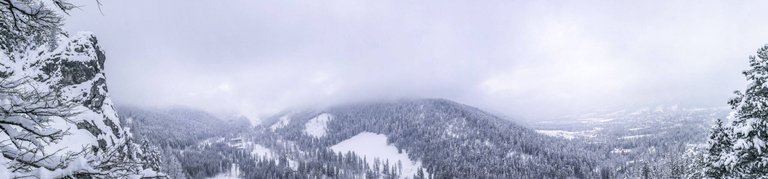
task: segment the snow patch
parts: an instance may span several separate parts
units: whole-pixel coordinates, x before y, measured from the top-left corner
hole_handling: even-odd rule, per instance
[[[367,158],[368,165],[373,166],[374,164],[374,158],[378,158],[381,161],[388,161],[392,164],[397,164],[399,160],[402,165],[402,173],[401,178],[410,177],[415,175],[421,166],[421,163],[417,161],[413,161],[408,158],[407,152],[403,150],[401,154],[396,147],[387,143],[387,137],[386,135],[367,132],[363,132],[359,134],[330,147],[332,151],[345,153],[348,152],[353,152],[360,156]]]
[[[562,138],[570,140],[577,138],[588,138],[595,137],[596,135],[597,130],[601,130],[597,128],[593,129],[595,130],[580,131],[576,131],[552,130],[534,130],[538,133],[543,134],[549,136]]]
[[[258,144],[254,144],[251,153],[251,155],[259,157],[265,157],[270,159],[274,158],[275,155],[274,154],[270,149]]]
[[[619,137],[618,139],[626,140],[629,139],[636,139],[645,137],[649,137],[653,135],[651,134],[645,134],[641,135],[635,135],[627,136]]]
[[[631,152],[633,150],[631,149],[615,148],[611,151],[611,153],[616,154],[627,154]]]
[[[278,129],[282,128],[286,126],[290,123],[291,120],[289,116],[287,115],[280,117],[279,121],[271,126],[270,128],[273,132],[274,131]]]
[[[324,137],[326,135],[328,122],[332,120],[333,116],[327,113],[323,113],[313,118],[306,123],[304,132],[308,135],[318,138]]]

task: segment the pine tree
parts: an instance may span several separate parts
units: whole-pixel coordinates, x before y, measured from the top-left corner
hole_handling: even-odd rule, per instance
[[[706,176],[714,178],[723,178],[727,173],[727,167],[723,165],[723,163],[721,159],[724,154],[728,153],[732,145],[730,139],[728,135],[721,119],[717,119],[715,125],[712,130],[708,143],[708,153],[705,160],[707,161],[705,167],[704,171]]]
[[[729,101],[733,111],[731,116],[732,124],[732,138],[733,144],[729,153],[725,158],[724,164],[732,168],[732,171],[728,173],[730,177],[745,178],[756,178],[768,176],[768,147],[765,141],[768,140],[768,84],[765,83],[768,81],[768,44],[757,51],[757,57],[753,56],[750,57],[750,69],[743,72],[747,79],[749,84],[744,92],[735,91],[737,97]]]
[[[139,157],[144,161],[142,165],[145,169],[149,168],[155,171],[160,171],[162,160],[160,155],[159,148],[156,147],[150,144],[146,141],[143,141],[141,145],[140,146],[140,150],[144,153]]]
[[[415,177],[413,178],[418,179],[424,179],[426,178],[424,173],[423,168],[419,167],[419,168]]]
[[[705,153],[708,152],[709,147],[693,147],[688,149],[683,154],[682,158],[685,170],[683,178],[707,178],[705,172],[707,168],[707,164],[709,163],[706,158],[709,155]]]
[[[184,174],[183,168],[177,157],[175,155],[173,149],[172,149],[168,146],[167,146],[163,149],[162,158],[162,172],[167,174],[169,178],[180,179],[185,179],[186,177]]]
[[[650,179],[651,177],[650,173],[650,169],[647,163],[646,163],[644,164],[643,165],[643,166],[641,170],[641,175],[643,179]]]

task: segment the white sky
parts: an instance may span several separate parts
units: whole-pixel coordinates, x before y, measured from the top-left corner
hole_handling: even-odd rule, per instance
[[[295,106],[331,104],[358,100],[407,97],[445,98],[512,116],[537,117],[600,110],[630,109],[651,106],[677,104],[690,107],[725,106],[733,91],[744,87],[744,80],[740,73],[747,65],[747,57],[768,41],[768,26],[762,18],[768,17],[768,1],[498,1],[459,1],[451,0],[417,1],[359,0],[299,1],[295,0],[253,1],[133,0],[129,1],[103,0],[102,16],[92,0],[77,0],[84,7],[67,20],[68,31],[94,31],[107,53],[107,75],[113,99],[118,103],[155,106],[184,105],[206,109],[215,112],[239,112],[254,118]]]

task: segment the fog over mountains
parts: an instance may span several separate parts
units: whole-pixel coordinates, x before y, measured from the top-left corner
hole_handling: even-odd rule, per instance
[[[760,24],[767,2],[677,1],[608,2],[522,1],[317,1],[150,1],[0,0],[0,179],[259,179],[263,178],[310,179],[596,178],[768,178],[768,32],[768,26]]]
[[[104,2],[100,12],[93,1],[82,1],[82,11],[74,11],[65,26],[72,31],[92,31],[99,35],[113,60],[107,66],[115,101],[126,104],[163,106],[180,104],[220,112],[242,113],[251,118],[264,118],[278,112],[298,106],[335,104],[366,99],[429,98],[445,98],[507,115],[539,118],[602,111],[634,110],[639,108],[678,104],[682,107],[723,107],[734,91],[746,85],[738,72],[748,66],[746,58],[768,39],[768,27],[756,25],[752,19],[768,15],[760,8],[767,4],[761,1],[730,3],[719,1],[678,2],[660,1],[619,2],[513,1],[469,2],[456,1],[384,2],[331,1],[327,2],[273,1],[201,2],[140,0]]]

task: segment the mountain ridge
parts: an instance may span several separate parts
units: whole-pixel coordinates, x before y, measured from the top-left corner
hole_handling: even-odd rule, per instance
[[[340,105],[320,110],[316,109],[303,112],[290,112],[282,116],[274,116],[271,121],[280,121],[286,117],[292,119],[283,126],[273,130],[277,134],[285,136],[287,140],[295,141],[306,148],[325,147],[335,144],[362,132],[369,132],[383,134],[389,137],[390,142],[399,148],[407,151],[410,157],[423,161],[429,173],[447,177],[463,177],[476,176],[499,177],[524,176],[541,176],[551,172],[559,174],[555,176],[572,176],[588,174],[598,175],[591,170],[597,168],[596,164],[577,160],[582,157],[573,156],[575,161],[564,162],[569,169],[551,170],[540,167],[549,162],[558,162],[543,156],[556,155],[571,155],[565,151],[558,151],[568,143],[558,139],[539,134],[534,131],[471,106],[444,99],[432,98],[428,99],[411,99],[392,101]],[[329,122],[327,136],[320,138],[312,137],[303,133],[305,125],[311,118],[324,113],[332,114],[335,118]],[[479,166],[460,166],[449,160],[469,162],[480,158],[495,158],[494,161],[475,162]],[[525,170],[513,168],[522,163],[532,166]],[[527,162],[517,162],[516,160],[530,158]],[[274,122],[262,126],[266,127],[277,123]],[[550,148],[542,145],[546,143]],[[548,170],[544,172],[536,170]]]

